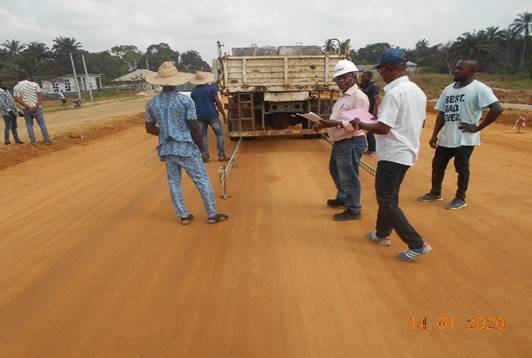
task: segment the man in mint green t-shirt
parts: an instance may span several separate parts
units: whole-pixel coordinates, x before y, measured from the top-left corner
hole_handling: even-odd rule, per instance
[[[470,158],[475,146],[480,145],[480,131],[496,120],[502,112],[502,107],[489,86],[473,78],[477,68],[477,60],[458,60],[454,70],[454,81],[443,90],[435,107],[438,113],[432,137],[429,142],[430,146],[436,149],[432,165],[432,188],[430,192],[417,199],[423,202],[443,200],[441,189],[446,168],[450,159],[454,157],[454,163],[458,176],[458,186],[455,198],[445,207],[449,209],[459,209],[467,206],[466,195],[470,175],[469,164]],[[482,110],[489,107],[489,111],[486,117],[481,121]],[[439,139],[437,135],[442,131]]]

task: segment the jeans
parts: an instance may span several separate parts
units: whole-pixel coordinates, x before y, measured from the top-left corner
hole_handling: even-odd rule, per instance
[[[36,140],[33,128],[33,119],[35,118],[40,128],[43,137],[45,142],[50,142],[50,140],[46,125],[44,119],[41,108],[39,108],[34,112],[30,112],[25,109],[23,111],[27,129],[28,133],[31,143],[35,143]]]
[[[373,133],[367,132],[366,136],[367,140],[368,146],[367,150],[371,152],[375,152],[376,150],[376,141],[375,136]]]
[[[334,143],[331,154],[329,165],[329,171],[337,190],[336,199],[344,202],[347,209],[353,213],[359,213],[361,210],[360,200],[361,196],[361,188],[359,178],[359,170],[360,160],[366,146],[366,140],[364,136],[359,136],[342,140]]]
[[[401,184],[409,167],[398,163],[387,161],[379,161],[377,165],[377,169],[375,181],[375,186],[378,205],[378,212],[376,226],[376,233],[378,237],[383,238],[389,236],[394,229],[402,241],[411,249],[420,249],[423,245],[423,241],[421,237],[411,225],[406,218],[399,206],[399,193]]]
[[[11,112],[10,112],[3,116],[5,123],[5,127],[4,134],[5,142],[6,144],[10,143],[10,132],[12,133],[14,138],[15,142],[20,142],[20,139],[18,135],[17,128],[17,115]]]
[[[166,164],[168,182],[173,203],[177,216],[181,218],[187,217],[189,213],[185,206],[181,185],[181,169],[184,168],[200,193],[206,210],[209,217],[214,217],[217,213],[214,195],[208,176],[203,163],[200,157],[187,157],[172,155],[167,155],[163,157]]]
[[[456,172],[458,173],[456,198],[465,200],[469,181],[470,174],[469,165],[474,146],[464,146],[453,148],[442,147],[438,146],[436,149],[432,164],[432,186],[431,193],[435,195],[441,195],[442,184],[444,177],[446,168],[449,161],[454,156],[454,164]]]
[[[202,137],[204,144],[205,150],[205,154],[207,158],[209,158],[208,141],[208,126],[210,125],[215,134],[216,138],[217,145],[218,157],[225,157],[224,140],[224,136],[222,126],[219,118],[209,120],[199,119],[199,123]]]

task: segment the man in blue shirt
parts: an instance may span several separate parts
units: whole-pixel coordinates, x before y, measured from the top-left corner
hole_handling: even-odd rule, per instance
[[[224,136],[222,126],[219,119],[219,112],[221,113],[225,124],[227,122],[227,118],[221,102],[218,95],[218,89],[216,85],[212,84],[214,77],[212,73],[197,71],[194,78],[189,82],[197,86],[192,90],[191,96],[195,103],[197,115],[200,126],[205,149],[203,153],[203,161],[207,163],[210,159],[208,148],[208,126],[210,125],[216,136],[218,156],[218,161],[225,161],[229,159],[225,154],[224,143]]]
[[[175,210],[183,225],[187,225],[195,217],[186,210],[181,187],[181,168],[184,168],[201,194],[208,216],[208,223],[216,223],[226,220],[228,216],[217,212],[212,188],[207,174],[201,159],[201,151],[203,144],[200,133],[194,103],[189,97],[176,91],[175,86],[188,82],[191,78],[191,74],[179,72],[172,62],[164,62],[159,68],[158,73],[146,76],[146,81],[152,84],[163,86],[162,92],[146,103],[145,124],[147,133],[160,137],[157,149],[160,159],[166,163],[167,176]]]

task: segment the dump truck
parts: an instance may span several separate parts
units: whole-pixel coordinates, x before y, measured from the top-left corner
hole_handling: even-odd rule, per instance
[[[347,58],[348,46],[344,47],[344,53],[327,54],[318,46],[298,46],[260,47],[253,45],[249,47],[232,48],[231,54],[223,53],[223,45],[218,41],[218,55],[217,66],[219,86],[221,94],[227,97],[228,124],[229,136],[233,141],[241,137],[315,135],[308,120],[296,114],[313,112],[325,118],[330,116],[337,91],[337,87],[333,79],[333,70],[336,63],[340,60]]]

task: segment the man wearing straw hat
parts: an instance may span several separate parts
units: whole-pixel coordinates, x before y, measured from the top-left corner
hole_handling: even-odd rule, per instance
[[[222,114],[224,123],[227,123],[227,118],[221,102],[218,95],[218,91],[217,86],[211,83],[214,81],[214,74],[207,72],[197,71],[191,81],[189,82],[197,86],[192,90],[191,96],[195,103],[197,115],[199,122],[205,150],[203,153],[203,161],[207,163],[210,159],[208,148],[208,126],[210,126],[214,132],[216,137],[218,156],[218,161],[225,161],[229,159],[225,154],[224,143],[224,136],[222,126],[220,122],[218,111]]]
[[[172,62],[164,62],[156,73],[146,76],[146,81],[151,84],[163,86],[162,92],[147,102],[145,116],[146,132],[159,137],[159,144],[157,148],[160,159],[165,162],[170,190],[175,210],[183,225],[187,225],[195,217],[186,210],[181,185],[181,168],[185,169],[200,193],[208,215],[208,223],[212,224],[227,220],[228,216],[217,212],[212,188],[207,174],[201,159],[201,151],[203,147],[199,126],[196,116],[195,105],[191,98],[178,92],[174,86],[188,82],[193,74],[179,72]]]

